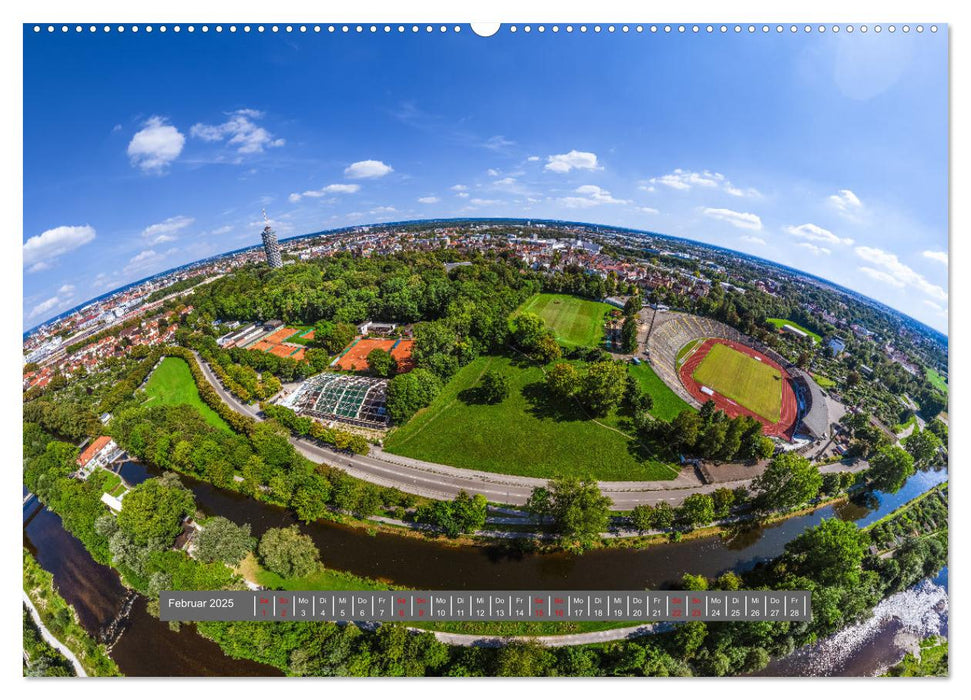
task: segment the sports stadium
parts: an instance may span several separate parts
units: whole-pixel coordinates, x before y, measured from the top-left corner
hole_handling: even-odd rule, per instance
[[[829,410],[826,398],[811,376],[775,352],[731,327],[712,319],[676,312],[658,310],[653,315],[646,343],[650,363],[662,381],[692,406],[698,407],[710,400],[729,416],[749,415],[761,421],[766,435],[790,441],[800,438],[815,440],[827,436],[829,431]]]

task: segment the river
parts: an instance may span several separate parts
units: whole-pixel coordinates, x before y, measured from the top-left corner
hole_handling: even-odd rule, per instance
[[[298,526],[315,541],[327,567],[415,588],[438,589],[616,589],[665,588],[678,581],[685,572],[715,576],[727,570],[746,570],[781,553],[786,543],[824,518],[839,517],[865,526],[947,478],[946,471],[916,473],[897,494],[874,493],[866,504],[848,503],[832,506],[764,528],[752,529],[731,538],[709,537],[639,549],[600,549],[581,555],[523,553],[507,546],[485,547],[455,547],[432,540],[380,533],[372,535],[363,529],[322,521]],[[136,597],[124,631],[111,653],[126,675],[277,675],[274,669],[259,664],[229,659],[212,643],[196,634],[189,624],[176,633],[147,613],[142,597]],[[86,629],[95,635],[117,617],[126,594],[115,572],[95,562],[79,542],[62,529],[58,516],[44,510],[24,524],[24,542],[45,569],[52,572],[61,594],[74,605]],[[249,523],[257,537],[270,528],[296,523],[290,512],[185,476],[179,477],[194,493],[198,509],[209,515],[219,514],[239,523]],[[152,467],[128,461],[119,471],[133,485],[160,473]]]
[[[282,676],[276,668],[245,660],[228,658],[217,645],[196,633],[192,625],[183,625],[177,632],[147,612],[145,598],[129,593],[115,571],[94,561],[82,544],[62,527],[60,517],[44,508],[25,524],[23,534],[24,545],[44,569],[52,573],[59,593],[75,608],[82,625],[90,635],[108,643],[114,640],[110,653],[124,675],[131,676]]]
[[[900,661],[908,651],[913,652],[920,640],[937,635],[947,638],[949,622],[948,571],[946,566],[932,579],[925,579],[915,586],[885,599],[876,606],[871,617],[859,624],[845,628],[835,635],[772,662],[757,675],[766,676],[878,676]]]

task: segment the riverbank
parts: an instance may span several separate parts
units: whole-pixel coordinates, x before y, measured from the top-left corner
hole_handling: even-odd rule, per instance
[[[23,555],[23,601],[28,607],[45,640],[61,652],[73,665],[78,676],[117,676],[122,675],[116,663],[110,658],[108,648],[92,639],[82,627],[77,612],[58,593],[51,573],[45,571],[25,549]]]

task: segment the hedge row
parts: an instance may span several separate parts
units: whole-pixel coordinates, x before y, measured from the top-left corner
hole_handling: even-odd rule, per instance
[[[336,428],[329,428],[307,417],[298,416],[294,411],[288,408],[264,402],[260,404],[262,410],[269,417],[275,419],[287,428],[293,433],[331,445],[338,449],[351,451],[355,453],[364,455],[369,452],[369,446],[367,441],[363,436]]]

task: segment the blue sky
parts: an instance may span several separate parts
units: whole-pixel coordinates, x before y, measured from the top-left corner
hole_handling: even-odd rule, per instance
[[[173,266],[258,242],[263,206],[281,237],[354,224],[448,216],[511,216],[559,218],[635,227],[722,245],[800,268],[860,291],[945,331],[947,322],[947,34],[707,34],[507,33],[480,39],[465,28],[460,34],[254,33],[40,33],[24,28],[24,327],[30,327],[93,296]]]

